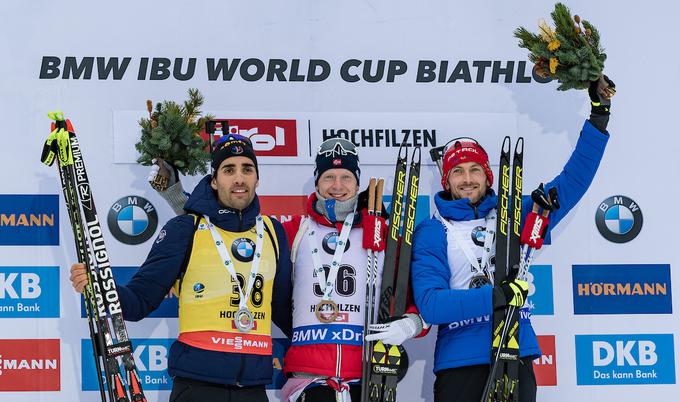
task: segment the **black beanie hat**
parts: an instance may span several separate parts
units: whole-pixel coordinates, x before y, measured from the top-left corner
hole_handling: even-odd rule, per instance
[[[257,176],[259,179],[259,170],[255,152],[249,138],[239,135],[229,134],[222,137],[214,144],[212,152],[212,165],[213,175],[215,175],[219,167],[224,160],[231,157],[240,156],[246,157],[252,160],[255,166]]]
[[[332,138],[323,142],[320,146],[316,156],[314,173],[315,177],[315,185],[317,185],[320,177],[324,172],[330,169],[341,168],[351,171],[359,184],[360,174],[359,159],[357,150],[354,144],[345,139],[339,138]]]

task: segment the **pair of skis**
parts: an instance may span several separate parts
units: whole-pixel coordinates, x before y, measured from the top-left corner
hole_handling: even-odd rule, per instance
[[[74,236],[78,261],[87,267],[88,283],[84,291],[85,306],[94,355],[101,400],[105,402],[107,390],[110,402],[146,402],[138,372],[133,357],[133,349],[127,333],[115,284],[103,236],[103,232],[97,214],[79,143],[70,121],[65,120],[61,112],[53,112],[48,115],[53,120],[51,133],[44,145],[40,161],[49,166],[57,163],[64,198]],[[125,375],[124,379],[118,359],[122,360]],[[106,379],[106,391],[102,378],[102,369]]]
[[[418,146],[412,153],[409,171],[407,176],[407,167],[408,149],[403,143],[399,150],[395,171],[384,263],[378,300],[377,323],[385,323],[394,318],[399,319],[406,312],[412,244],[415,224],[421,157],[421,150]],[[380,341],[372,342],[364,342],[364,351],[362,385],[362,402],[396,402],[396,390],[398,381],[404,376],[408,365],[408,357],[404,348],[396,345],[387,345]]]

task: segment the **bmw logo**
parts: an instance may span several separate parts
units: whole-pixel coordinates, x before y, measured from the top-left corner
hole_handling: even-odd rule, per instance
[[[619,243],[623,243],[631,241],[640,233],[643,222],[643,218],[642,213],[637,203],[628,197],[620,195],[616,195],[605,200],[599,205],[595,219],[598,230],[603,237],[612,242]]]
[[[237,238],[232,244],[231,249],[231,253],[233,257],[242,262],[249,262],[253,260],[253,258],[255,247],[255,243],[251,240],[247,238]]]
[[[485,229],[485,228],[481,226],[477,226],[472,230],[471,235],[472,240],[476,246],[483,246],[484,244],[486,234]]]
[[[130,195],[119,199],[110,207],[107,219],[109,230],[116,239],[125,244],[134,245],[143,243],[152,237],[156,230],[158,223],[158,217],[155,208],[149,201],[142,197]]]
[[[331,232],[324,236],[322,243],[322,247],[326,253],[330,254],[334,254],[338,244],[339,238],[339,232]],[[345,251],[349,250],[350,246],[350,242],[348,238],[346,246],[345,247]]]
[[[193,291],[198,294],[202,293],[205,289],[205,286],[201,283],[195,283],[193,286]]]

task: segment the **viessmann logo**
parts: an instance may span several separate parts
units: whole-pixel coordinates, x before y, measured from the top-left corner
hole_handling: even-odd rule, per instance
[[[0,195],[0,246],[31,245],[59,245],[59,197],[55,195]]]
[[[670,264],[618,264],[616,265],[574,265],[572,269],[574,310],[574,314],[672,314],[672,299],[670,269]]]
[[[278,196],[271,195],[269,196],[259,196],[259,200],[262,212],[277,219],[278,220],[283,223],[292,220],[293,216],[306,215],[306,204],[308,197],[306,196],[288,196],[284,195]]]
[[[297,125],[296,120],[276,119],[228,119],[229,124],[228,131],[229,134],[237,134],[249,138],[258,157],[277,156],[297,156]],[[217,123],[215,135],[218,137],[222,135],[223,131],[221,125]]]
[[[555,335],[539,335],[537,338],[542,355],[533,361],[533,365],[537,384],[539,386],[557,386],[557,379],[556,370],[557,364],[555,350]]]
[[[56,339],[1,339],[0,344],[0,391],[60,391],[60,341]]]

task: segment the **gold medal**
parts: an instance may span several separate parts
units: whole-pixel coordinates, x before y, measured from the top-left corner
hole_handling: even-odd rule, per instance
[[[337,319],[339,309],[337,304],[331,300],[322,300],[316,305],[315,312],[316,316],[319,321],[323,323],[333,323]]]

